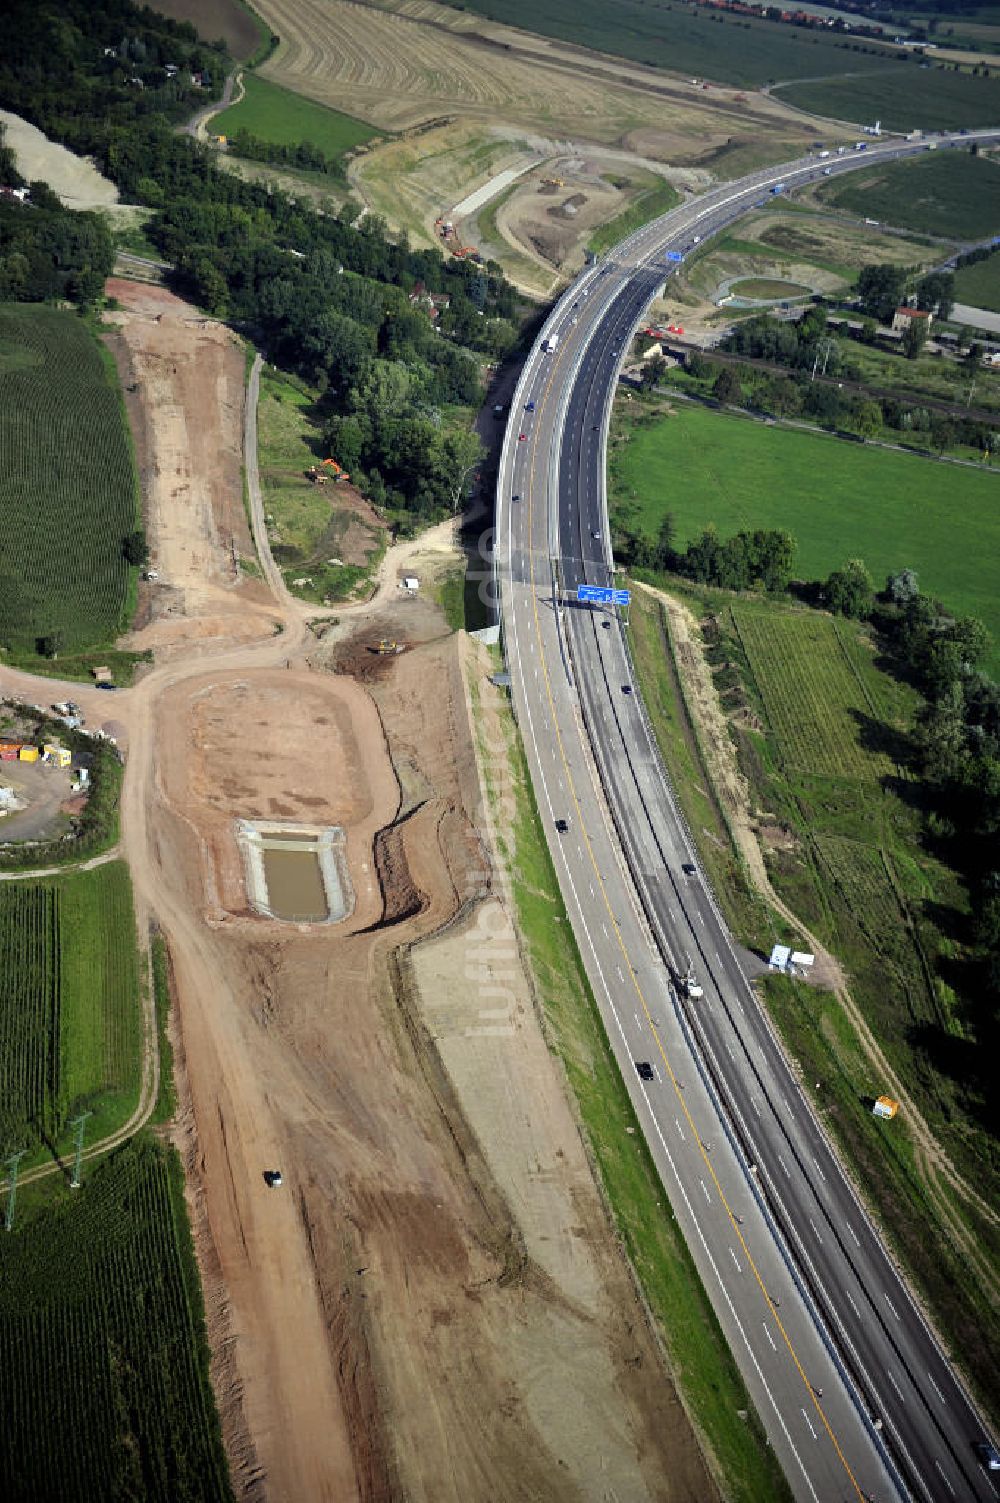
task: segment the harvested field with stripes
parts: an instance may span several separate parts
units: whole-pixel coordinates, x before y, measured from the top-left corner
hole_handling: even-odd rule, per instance
[[[342,0],[265,0],[258,9],[282,42],[261,73],[286,87],[394,131],[448,115],[529,124],[540,130],[580,133],[593,140],[610,140],[644,123],[688,141],[688,151],[708,151],[755,117],[754,133],[769,130],[806,139],[808,128],[763,97],[735,106],[726,94],[708,103],[691,85],[621,61],[588,54],[424,0],[409,0],[379,9]]]

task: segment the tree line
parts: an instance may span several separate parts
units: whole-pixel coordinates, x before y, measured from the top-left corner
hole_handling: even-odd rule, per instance
[[[264,140],[242,127],[226,139],[228,146],[234,155],[247,159],[304,171],[320,172],[341,182],[346,178],[340,157],[327,155],[320,147],[307,140],[292,144],[281,144]]]
[[[998,447],[997,426],[972,413],[942,413],[912,398],[845,389],[842,382],[864,383],[864,372],[852,356],[849,342],[828,332],[828,312],[819,306],[808,309],[798,322],[784,321],[766,313],[742,320],[719,346],[724,352],[787,367],[787,374],[767,372],[749,365],[722,365],[694,350],[686,358],[685,369],[700,382],[711,382],[711,392],[722,405],[749,407],[779,417],[807,416],[821,426],[873,440],[888,428],[905,441],[943,453],[956,447],[972,448],[988,460]],[[978,367],[980,348],[971,342],[962,365],[954,366],[956,374]],[[876,342],[876,322],[868,318],[855,338],[863,342]],[[646,385],[655,385],[665,372],[665,364],[652,359]],[[917,321],[915,338],[903,338],[919,352],[927,333]]]

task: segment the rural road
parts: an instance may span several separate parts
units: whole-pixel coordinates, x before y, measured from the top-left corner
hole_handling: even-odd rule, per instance
[[[678,257],[759,203],[774,183],[810,183],[823,169],[809,158],[712,191],[642,230],[579,278],[554,311],[526,365],[515,399],[498,480],[498,563],[505,648],[514,702],[553,859],[585,964],[649,1148],[768,1435],[798,1499],[997,1497],[972,1447],[985,1433],[981,1420],[886,1253],[817,1121],[747,980],[696,859],[634,685],[626,640],[611,610],[577,605],[577,586],[611,584],[604,460],[612,396],[631,334],[668,272],[667,253]],[[831,164],[835,172],[913,154],[916,149],[891,141]],[[692,1003],[678,982],[692,960],[705,996]],[[636,1063],[650,1064],[652,1079],[640,1079]],[[546,355],[541,344],[554,332],[557,347]]]

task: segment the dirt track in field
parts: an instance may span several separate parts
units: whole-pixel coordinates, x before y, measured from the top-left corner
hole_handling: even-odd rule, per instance
[[[464,636],[448,635],[429,600],[406,601],[394,585],[392,556],[374,602],[342,618],[331,646],[305,628],[306,607],[227,574],[230,467],[242,420],[226,372],[232,359],[225,334],[155,288],[119,289],[122,336],[138,383],[133,418],[145,457],[149,530],[172,560],[162,613],[137,635],[154,644],[155,668],[114,702],[128,740],[122,828],[142,921],[156,921],[168,942],[175,990],[174,1034],[180,1107],[177,1126],[206,1297],[214,1379],[237,1496],[294,1503],[318,1500],[712,1499],[716,1493],[603,1211],[556,1059],[547,1047],[501,886],[495,886],[466,686],[471,675],[488,703],[488,658]],[[340,927],[297,926],[260,919],[248,908],[233,822],[246,814],[344,826],[356,908]],[[207,486],[194,463],[179,499],[165,454],[175,455],[182,435],[218,463]],[[409,650],[369,673],[368,641],[411,630]],[[267,1189],[262,1171],[280,1166],[284,1187]]]

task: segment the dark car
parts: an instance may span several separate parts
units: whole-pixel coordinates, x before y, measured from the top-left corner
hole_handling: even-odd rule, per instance
[[[264,1171],[263,1177],[265,1182],[269,1188],[280,1188],[283,1183],[283,1176],[281,1170],[277,1169]]]
[[[558,833],[563,834],[567,833],[569,829],[569,823],[567,819],[563,818],[558,818],[555,822],[555,828]]]
[[[685,862],[682,866],[682,871],[684,875],[690,877],[696,875],[696,868],[693,862]]]
[[[631,695],[633,691],[631,685],[626,683],[622,685],[622,693],[626,695]]]
[[[610,629],[612,623],[606,619],[601,622],[603,629]]]
[[[977,1456],[984,1467],[989,1471],[1000,1471],[1000,1454],[992,1444],[986,1441],[980,1441],[973,1446]]]
[[[117,687],[115,684],[105,682],[101,682],[96,685],[96,688],[105,691],[115,691]]]
[[[640,1078],[647,1081],[654,1079],[654,1073],[652,1065],[647,1061],[635,1061],[636,1068]]]
[[[525,405],[525,410],[529,412],[534,412],[535,408],[535,404],[534,400],[529,400]]]
[[[512,495],[512,502],[519,502],[521,498],[520,493],[516,493]]]

